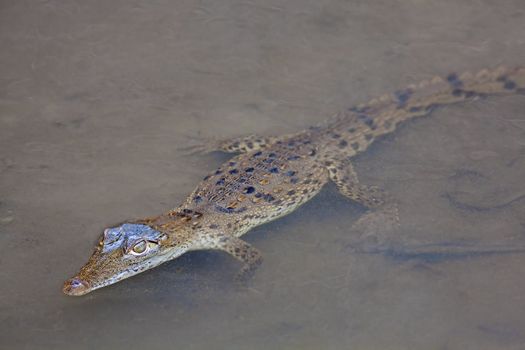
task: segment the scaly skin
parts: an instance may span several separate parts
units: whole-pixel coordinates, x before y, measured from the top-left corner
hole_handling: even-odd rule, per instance
[[[343,112],[327,123],[296,134],[279,137],[258,137],[254,135],[233,140],[218,142],[210,148],[239,154],[204,179],[182,205],[159,216],[129,222],[105,230],[97,248],[87,263],[76,276],[66,281],[63,290],[65,294],[78,296],[137,274],[193,250],[212,249],[225,251],[245,264],[238,278],[245,279],[262,261],[261,253],[239,238],[254,227],[286,215],[316,195],[328,181],[332,180],[343,195],[371,209],[378,209],[363,216],[356,226],[374,225],[376,214],[382,213],[395,224],[397,220],[397,209],[394,201],[376,187],[368,187],[360,184],[350,162],[350,158],[363,151],[377,138],[393,131],[400,122],[430,113],[435,107],[497,94],[523,93],[525,89],[525,69],[498,69],[491,71],[484,70],[475,75],[467,73],[460,76],[452,74],[445,79],[435,78],[382,97]]]

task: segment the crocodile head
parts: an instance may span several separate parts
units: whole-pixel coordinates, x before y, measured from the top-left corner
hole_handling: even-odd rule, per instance
[[[79,296],[86,294],[94,290],[114,283],[142,272],[181,255],[189,250],[189,246],[183,239],[186,225],[171,225],[171,232],[167,232],[161,229],[157,229],[145,224],[126,223],[119,226],[105,230],[96,249],[88,261],[81,269],[78,274],[64,283],[63,292],[68,295]],[[176,230],[180,234],[174,234]]]

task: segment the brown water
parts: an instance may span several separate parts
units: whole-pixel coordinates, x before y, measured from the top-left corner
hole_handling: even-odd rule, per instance
[[[254,133],[270,135],[295,131],[317,123],[338,110],[437,74],[504,65],[525,65],[525,2],[518,0],[243,1],[1,1],[0,8],[0,349],[525,349],[525,117],[525,97],[500,98],[441,109],[430,118],[414,121],[377,143],[355,162],[363,182],[385,187],[400,203],[401,231],[394,235],[363,240],[348,229],[364,211],[340,196],[332,186],[290,216],[255,230],[245,237],[264,253],[265,261],[247,288],[238,288],[231,282],[239,264],[219,252],[195,252],[141,275],[80,298],[65,297],[60,284],[86,261],[102,228],[125,219],[156,214],[180,203],[204,174],[228,158],[221,154],[184,156],[180,149],[194,138],[226,137]]]

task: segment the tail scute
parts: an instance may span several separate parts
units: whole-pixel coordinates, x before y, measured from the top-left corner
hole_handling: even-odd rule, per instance
[[[417,117],[427,115],[437,107],[480,98],[493,95],[516,94],[525,93],[525,68],[514,68],[510,69],[502,66],[492,70],[485,69],[475,73],[466,72],[460,75],[452,73],[444,78],[437,76],[419,83],[410,85],[391,94],[387,94],[363,104],[358,105],[338,114],[320,128],[327,137],[324,141],[327,145],[332,145],[336,148],[352,145],[354,154],[367,148],[377,137],[394,131],[399,123]],[[344,138],[346,142],[341,143],[339,138]]]
[[[360,111],[366,111],[369,113],[380,112],[382,109],[396,106],[401,109],[408,106],[418,106],[422,107],[432,104],[445,104],[458,102],[466,99],[495,94],[502,94],[523,93],[525,88],[525,68],[519,68],[509,69],[503,66],[492,70],[484,69],[474,74],[470,72],[466,72],[460,75],[452,73],[445,78],[438,76],[422,81],[417,84],[412,84],[403,89],[399,90],[392,94],[387,94],[356,106],[353,110]]]
[[[353,108],[346,114],[347,118],[351,115],[365,114],[375,122],[378,127],[373,132],[375,136],[393,131],[398,123],[415,117],[426,115],[436,107],[493,95],[525,93],[525,68],[507,68],[502,66],[492,70],[485,69],[475,73],[466,72],[460,75],[452,73],[444,78],[438,76],[409,86],[394,93],[385,95]]]

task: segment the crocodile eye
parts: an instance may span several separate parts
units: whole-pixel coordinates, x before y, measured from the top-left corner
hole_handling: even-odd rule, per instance
[[[147,245],[146,241],[142,240],[138,242],[133,245],[131,252],[137,255],[143,254],[146,250],[147,249]]]

